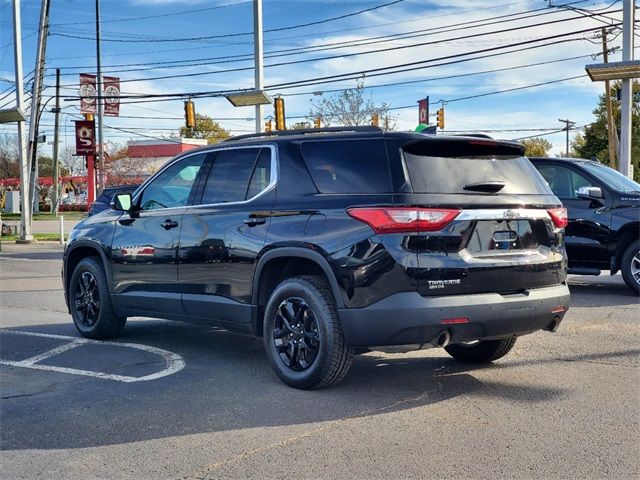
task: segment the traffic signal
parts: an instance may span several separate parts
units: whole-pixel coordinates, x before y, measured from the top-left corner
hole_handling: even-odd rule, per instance
[[[265,132],[270,133],[268,132],[272,132],[272,122],[271,120],[267,120],[269,121],[265,122]]]
[[[319,116],[314,119],[314,128],[321,128],[321,117]]]
[[[274,102],[275,110],[275,124],[276,130],[281,131],[286,130],[285,115],[285,108],[284,99],[281,97],[277,97]]]
[[[371,126],[375,126],[375,127],[379,126],[379,117],[378,113],[373,113],[371,117]]]
[[[444,107],[441,107],[441,108],[437,110],[437,127],[444,129],[445,127],[445,112]]]
[[[187,128],[195,128],[196,124],[195,111],[195,106],[193,101],[189,100],[184,102],[185,124]]]

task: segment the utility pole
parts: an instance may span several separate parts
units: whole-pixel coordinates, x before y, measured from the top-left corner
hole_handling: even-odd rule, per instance
[[[565,128],[562,129],[566,131],[566,157],[569,157],[569,131],[575,124],[575,122],[573,122],[567,119],[563,120],[564,119],[559,119],[559,121],[566,124]]]
[[[621,98],[621,131],[619,171],[626,176],[632,178],[633,174],[631,166],[631,145],[632,123],[632,79],[626,78],[622,79]],[[623,44],[622,61],[632,61],[634,48],[634,25],[635,1],[631,0],[623,0],[623,19],[622,23],[623,33]]]
[[[38,43],[37,47],[30,115],[28,153],[28,158],[30,159],[31,169],[29,197],[32,211],[36,211],[38,206],[36,199],[37,195],[38,170],[37,153],[37,143],[39,116],[41,100],[42,85],[44,74],[46,45],[48,35],[49,17],[49,0],[42,0],[40,17]]]
[[[20,223],[20,236],[17,242],[22,243],[29,243],[33,242],[31,212],[29,200],[29,165],[26,146],[25,131],[25,124],[24,120],[17,121],[20,170],[21,212]],[[13,0],[14,45],[15,80],[16,86],[16,105],[18,110],[23,112],[23,99],[24,95],[23,86],[22,50],[21,39],[21,27],[20,0]]]
[[[263,43],[262,20],[262,0],[253,0],[254,26],[254,59],[255,81],[255,91],[262,91],[263,87]],[[263,119],[263,112],[262,105],[255,105],[255,125],[256,133],[261,133],[263,130],[262,117]]]
[[[59,199],[59,128],[60,106],[60,69],[56,68],[56,102],[53,111],[55,115],[54,126],[53,162],[53,171],[52,194],[51,215],[53,216],[57,215]]]
[[[101,71],[101,51],[100,18],[100,0],[95,0],[96,29],[96,45],[97,67],[97,94],[98,134],[98,148],[97,148],[99,172],[98,177],[98,190],[96,197],[99,195],[104,187],[104,177],[105,173],[104,166],[104,156],[103,149],[104,145],[103,128],[104,105],[103,104],[103,79]]]
[[[616,169],[617,160],[616,162],[618,142],[617,133],[613,116],[610,82],[609,80],[605,80],[606,109],[607,115],[608,146],[609,158],[609,164],[612,168]],[[607,28],[602,28],[603,63],[608,63]]]

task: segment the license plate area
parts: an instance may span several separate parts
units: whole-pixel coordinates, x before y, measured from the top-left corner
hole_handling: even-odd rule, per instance
[[[477,221],[466,247],[467,251],[472,254],[494,253],[518,251],[536,249],[539,244],[532,226],[532,221],[524,219],[525,220],[483,220]]]

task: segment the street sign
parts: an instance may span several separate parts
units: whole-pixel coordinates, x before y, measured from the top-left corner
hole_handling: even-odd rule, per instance
[[[429,97],[427,96],[426,98],[418,101],[419,112],[419,116],[418,123],[421,124],[429,124]]]
[[[80,74],[80,86],[79,95],[81,100],[80,103],[80,109],[81,113],[96,113],[96,97],[97,93],[96,86],[96,76],[91,74]]]
[[[119,116],[120,96],[120,80],[116,77],[103,77],[104,91],[104,97],[105,101],[104,108],[104,114],[107,116]]]
[[[75,122],[76,155],[95,155],[95,125],[94,121],[86,120],[76,121]]]

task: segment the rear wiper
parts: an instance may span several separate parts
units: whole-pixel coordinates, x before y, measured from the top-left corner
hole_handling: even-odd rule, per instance
[[[500,191],[506,184],[502,182],[498,182],[491,181],[487,182],[481,182],[464,185],[463,189],[469,191],[487,192],[494,193]]]

